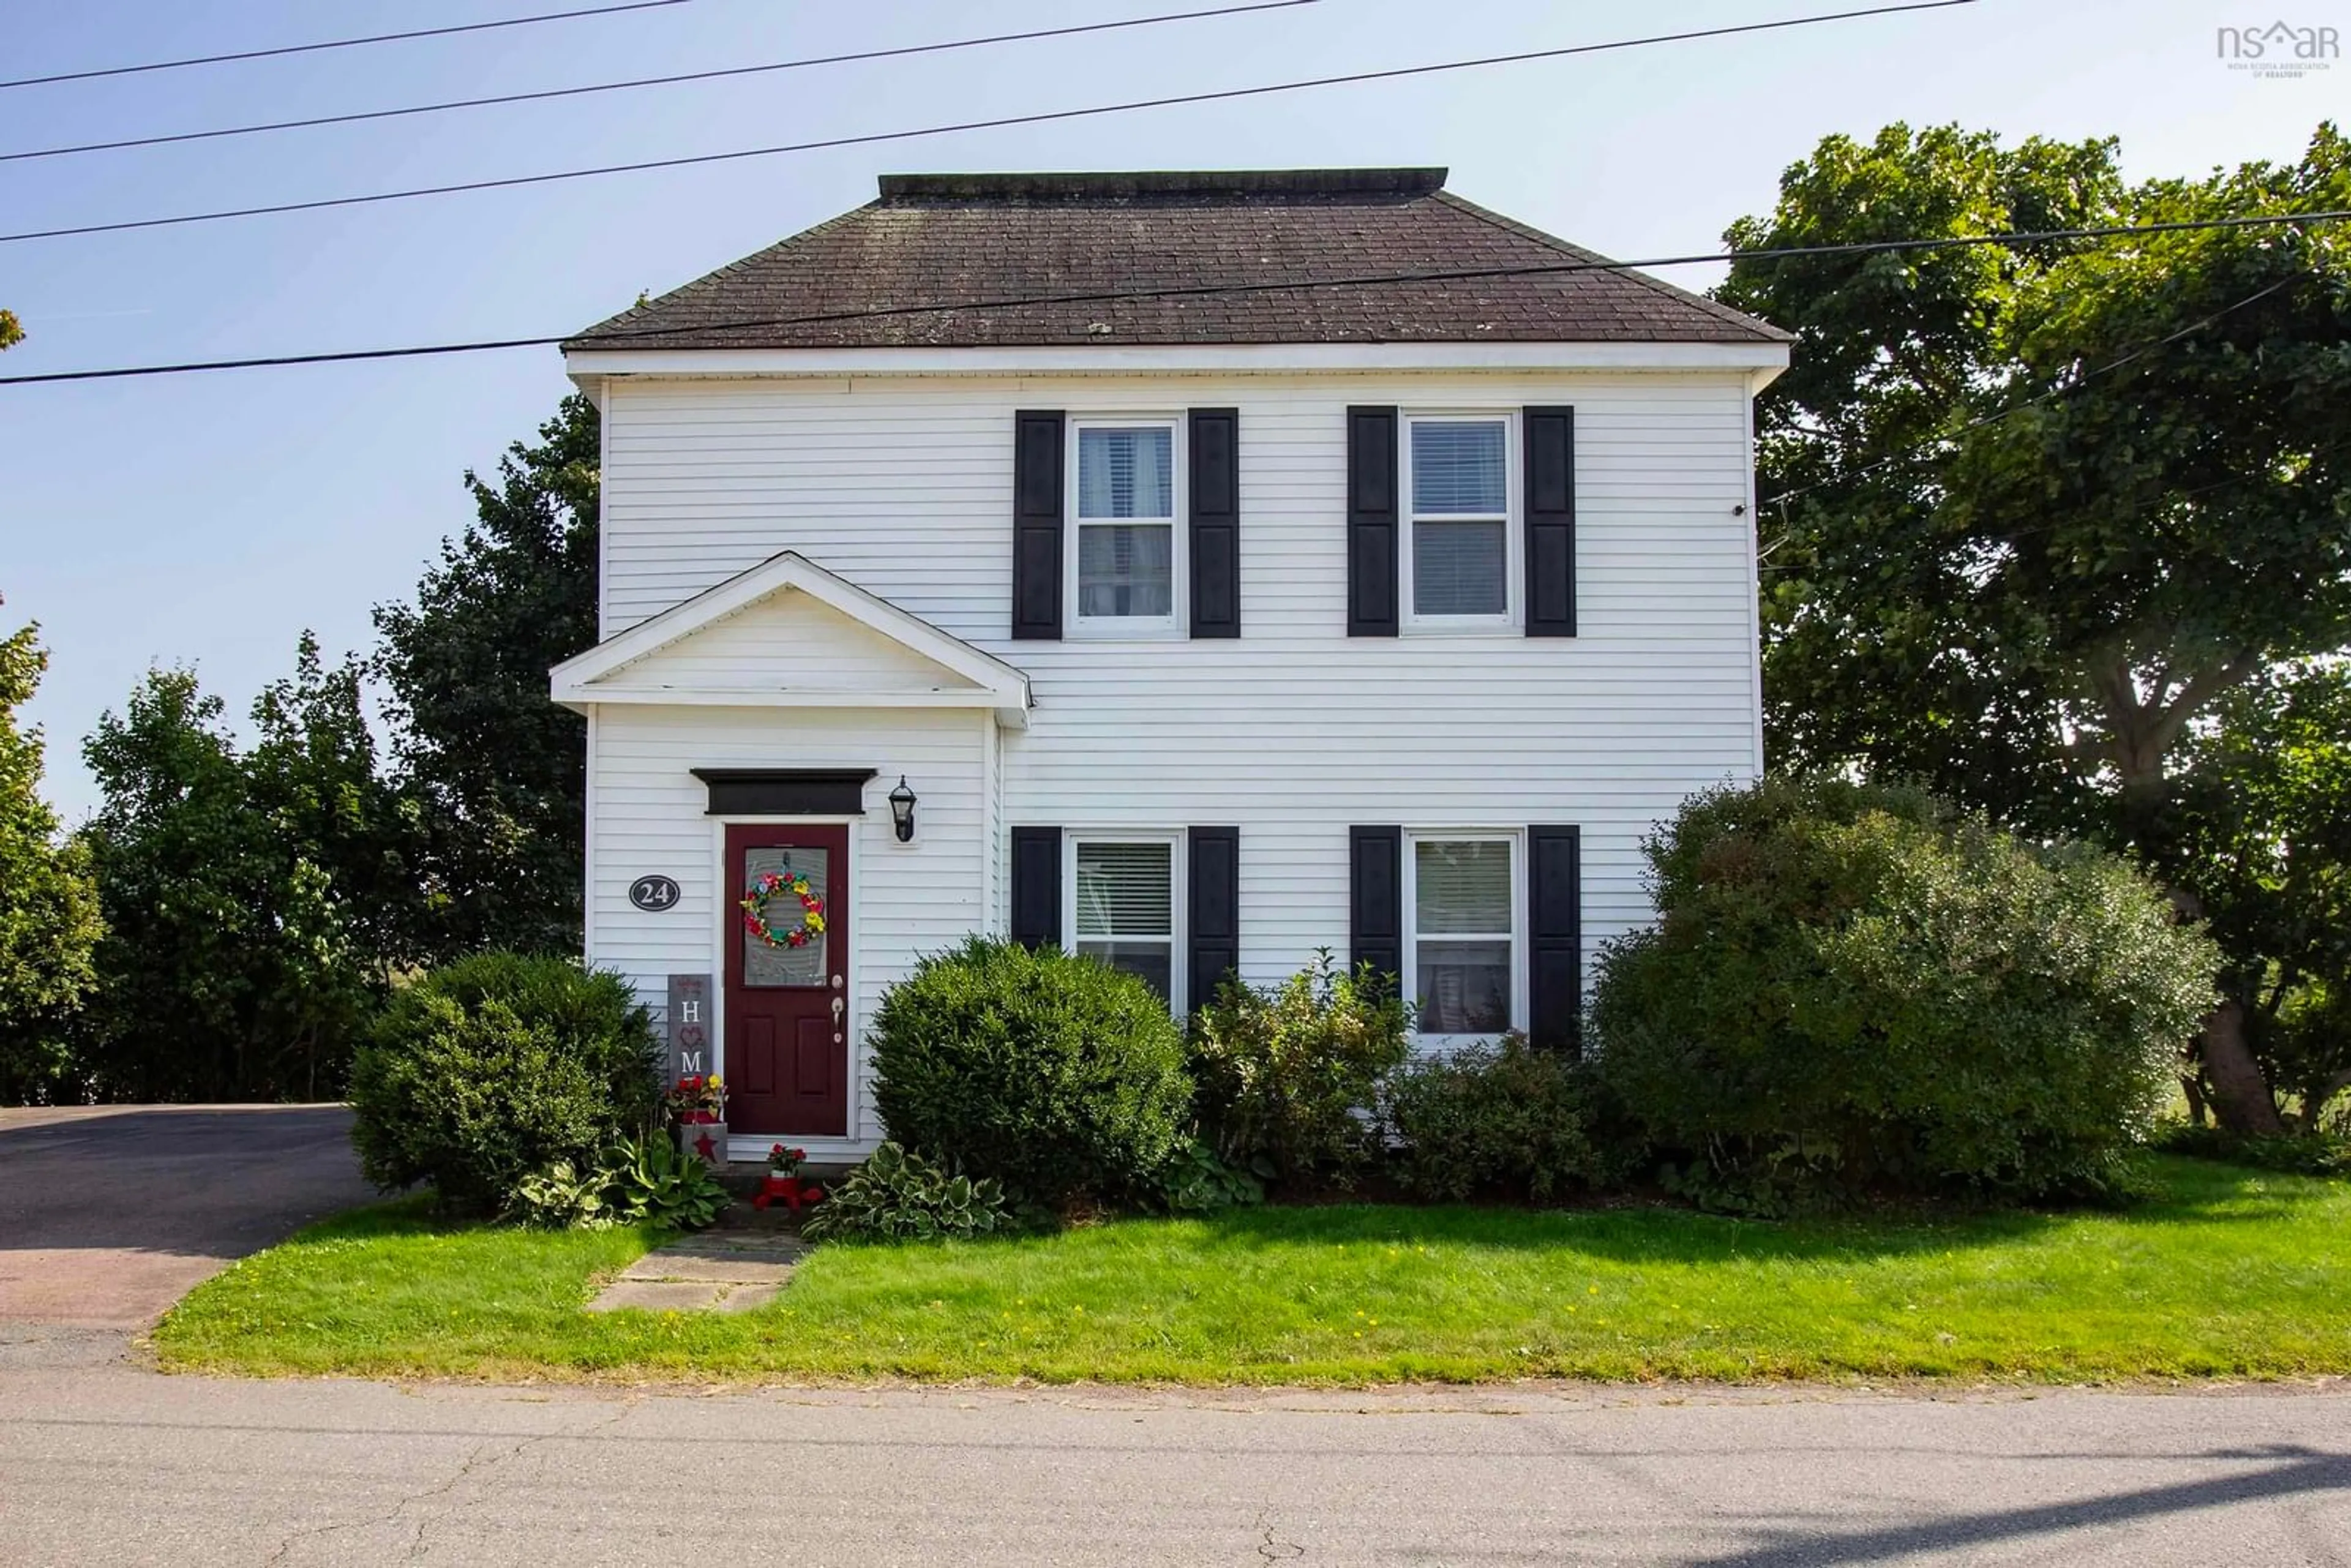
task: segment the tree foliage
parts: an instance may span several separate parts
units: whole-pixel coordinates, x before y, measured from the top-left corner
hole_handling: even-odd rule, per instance
[[[95,982],[91,956],[102,927],[83,849],[60,840],[57,817],[39,794],[45,747],[40,731],[20,727],[16,715],[37,690],[48,658],[29,624],[0,641],[0,1103],[43,1100],[71,1093],[68,1032],[75,1009]]]
[[[25,335],[18,319],[9,310],[0,308],[0,351],[14,346],[22,340]]]
[[[2184,743],[2224,695],[2274,665],[2351,644],[2351,254],[2330,225],[2283,225],[2159,234],[2124,244],[2091,238],[1737,263],[1719,297],[1799,332],[1793,367],[1759,402],[1767,718],[1781,763],[1911,777],[2038,833],[2080,832],[2157,856]],[[1895,126],[1866,145],[1833,136],[1784,174],[1775,213],[1733,225],[1727,237],[1740,248],[1987,234],[2292,212],[2351,205],[2351,143],[2324,125],[2294,165],[2250,164],[2199,181],[2123,182],[2112,141],[1999,143],[1991,135]],[[2205,1069],[2223,1111],[2252,1130],[2275,1113],[2229,1018],[2204,1033]],[[2186,868],[2156,862],[2179,886]]]
[[[376,666],[390,688],[398,768],[425,834],[421,938],[436,957],[496,946],[527,951],[576,953],[580,946],[585,789],[585,720],[549,700],[548,669],[596,642],[600,426],[594,405],[575,393],[540,428],[538,444],[515,443],[501,460],[496,485],[465,474],[478,517],[457,540],[444,541],[439,563],[421,580],[414,601],[381,604],[375,616],[382,644]]]
[[[402,957],[400,810],[375,770],[353,664],[329,670],[306,634],[293,676],[271,687],[254,706],[256,744],[242,752],[223,723],[224,705],[184,669],[152,671],[119,716],[110,710],[84,750],[102,802],[82,832],[108,926],[96,957],[101,982],[81,1023],[81,1071],[97,1098],[154,1101],[314,1099],[340,1094],[358,1033]]]
[[[2303,1128],[2315,1128],[2351,1085],[2351,666],[2334,663],[2272,672],[2221,699],[2213,723],[2188,742],[2185,766],[2155,831],[2160,857],[2196,902],[2232,957],[2221,983],[2246,1021],[2248,1042],[2271,1085],[2291,1098]]]

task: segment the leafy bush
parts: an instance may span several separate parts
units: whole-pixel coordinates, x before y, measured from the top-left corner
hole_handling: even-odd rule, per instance
[[[521,1179],[504,1213],[507,1218],[535,1228],[599,1229],[619,1225],[650,1224],[676,1230],[698,1230],[713,1225],[732,1199],[705,1162],[681,1150],[673,1135],[656,1132],[639,1138],[622,1139],[592,1163],[581,1164],[561,1157]]]
[[[856,1239],[883,1241],[972,1236],[992,1232],[1008,1225],[1010,1216],[1001,1185],[993,1179],[954,1175],[893,1142],[883,1142],[865,1162],[832,1187],[802,1225],[802,1236],[812,1240]]]
[[[367,1178],[387,1190],[429,1181],[445,1205],[487,1212],[515,1199],[525,1176],[568,1158],[577,1169],[593,1165],[600,1153],[650,1124],[657,1101],[654,1038],[646,1014],[622,979],[558,957],[491,951],[449,964],[393,995],[352,1064],[353,1135]]]
[[[1232,1207],[1258,1206],[1265,1200],[1265,1182],[1274,1175],[1270,1163],[1261,1156],[1249,1167],[1228,1163],[1210,1145],[1195,1138],[1182,1145],[1161,1176],[1161,1197],[1167,1209],[1178,1213],[1211,1213]]]
[[[613,1172],[610,1164],[601,1161],[580,1164],[568,1157],[559,1157],[521,1178],[502,1213],[504,1218],[532,1228],[601,1230],[626,1222],[612,1200]]]
[[[1143,980],[1091,959],[975,936],[953,950],[928,957],[883,998],[871,1030],[877,1106],[892,1138],[908,1147],[1001,1182],[1025,1197],[1053,1205],[1087,1197],[1110,1201],[1148,1195],[1176,1146],[1190,1095],[1180,1034],[1159,998]]]
[[[1385,1119],[1393,1139],[1392,1169],[1400,1186],[1421,1197],[1454,1201],[1489,1191],[1543,1202],[1580,1186],[1601,1186],[1608,1172],[1593,1134],[1593,1091],[1587,1070],[1559,1052],[1537,1049],[1514,1030],[1497,1044],[1470,1044],[1447,1056],[1420,1059],[1397,1071],[1386,1085]]]
[[[1201,1130],[1220,1157],[1238,1166],[1265,1159],[1289,1182],[1345,1184],[1379,1150],[1379,1132],[1370,1117],[1383,1079],[1408,1057],[1409,1009],[1370,968],[1350,977],[1324,948],[1312,965],[1271,989],[1257,989],[1229,979],[1193,1020],[1188,1047]]]
[[[1878,1190],[2025,1197],[2102,1191],[2119,1175],[2118,1158],[2148,1137],[2181,1050],[2212,999],[2217,952],[2200,934],[2177,926],[2160,894],[2121,861],[2074,846],[2039,851],[1913,791],[1817,780],[1775,780],[1698,795],[1646,848],[1662,915],[1658,926],[1610,945],[1602,956],[1593,1022],[1602,1077],[1670,1164],[1669,1183],[1709,1204],[1762,1209]]]

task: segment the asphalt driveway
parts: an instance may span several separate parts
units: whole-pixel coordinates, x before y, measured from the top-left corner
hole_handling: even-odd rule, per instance
[[[233,1260],[277,1241],[312,1219],[370,1199],[349,1139],[350,1112],[340,1105],[267,1106],[146,1106],[0,1109],[0,1323],[42,1323],[134,1330],[147,1327],[189,1289]]]

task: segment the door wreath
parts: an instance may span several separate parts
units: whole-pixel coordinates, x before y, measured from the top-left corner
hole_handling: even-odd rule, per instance
[[[739,902],[745,931],[772,947],[799,948],[806,946],[811,936],[825,931],[824,904],[805,876],[788,871],[768,873],[756,881]],[[770,900],[789,894],[799,897],[803,913],[802,922],[791,929],[778,933],[768,921],[766,909]]]

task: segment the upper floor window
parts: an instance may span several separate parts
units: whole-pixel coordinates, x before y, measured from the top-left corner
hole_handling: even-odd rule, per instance
[[[1097,956],[1113,967],[1140,976],[1164,1000],[1176,996],[1176,838],[1157,835],[1099,839],[1071,835],[1069,887],[1073,906],[1064,926],[1078,955]]]
[[[1520,946],[1515,835],[1464,833],[1409,837],[1405,967],[1417,1003],[1417,1032],[1431,1038],[1499,1034],[1517,1023]]]
[[[1179,628],[1177,607],[1183,601],[1184,530],[1177,526],[1181,496],[1175,418],[1080,420],[1072,421],[1076,542],[1071,562],[1076,631],[1114,635],[1173,632]]]
[[[1504,415],[1410,416],[1406,419],[1407,538],[1402,555],[1406,624],[1438,630],[1507,629],[1516,616],[1516,560],[1510,419]]]

